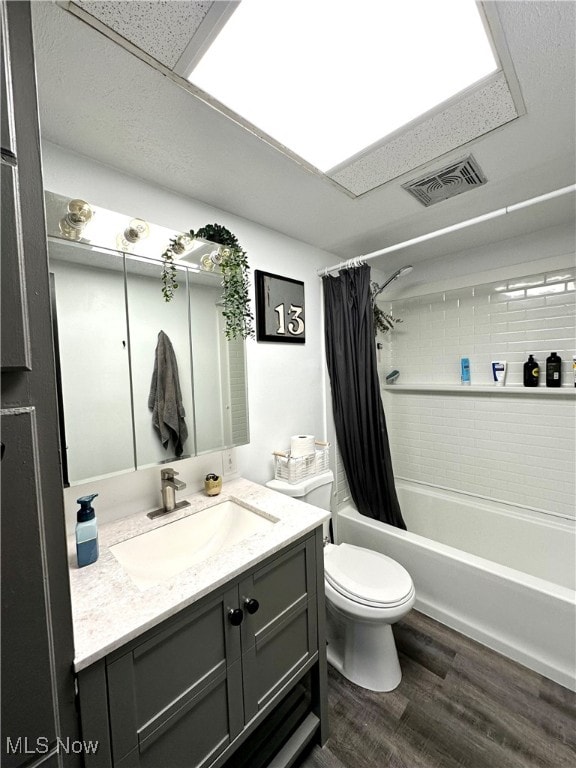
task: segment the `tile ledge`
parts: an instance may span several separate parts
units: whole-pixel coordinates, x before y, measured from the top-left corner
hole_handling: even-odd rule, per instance
[[[399,391],[404,392],[415,392],[426,393],[445,392],[465,394],[522,395],[572,397],[576,397],[576,387],[564,386],[556,388],[541,386],[537,387],[480,385],[428,384],[418,384],[399,384],[385,385],[381,387],[382,391],[387,392]]]

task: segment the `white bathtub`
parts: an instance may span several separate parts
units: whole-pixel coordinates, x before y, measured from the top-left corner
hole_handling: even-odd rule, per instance
[[[527,510],[407,482],[396,483],[407,532],[360,515],[351,505],[338,511],[336,523],[336,539],[382,552],[400,562],[411,574],[415,585],[417,609],[572,690],[576,690],[576,534],[574,522]]]

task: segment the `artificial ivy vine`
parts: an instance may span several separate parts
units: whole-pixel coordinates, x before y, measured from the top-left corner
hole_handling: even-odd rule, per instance
[[[216,223],[207,225],[195,231],[190,229],[189,236],[193,239],[197,237],[224,246],[221,252],[222,258],[220,265],[222,280],[224,309],[222,313],[226,321],[225,336],[229,340],[254,336],[253,324],[254,318],[250,308],[249,287],[249,266],[246,253],[234,235],[225,227]],[[173,256],[179,252],[179,237],[171,240],[170,245],[162,255],[163,260],[162,279],[163,286],[162,291],[165,301],[170,302],[178,285],[176,278],[176,269]]]
[[[176,270],[173,259],[174,257],[174,249],[177,245],[177,240],[171,240],[170,245],[162,255],[163,261],[163,265],[161,275],[162,285],[163,283],[162,291],[165,301],[167,302],[171,301],[174,296],[174,292],[178,288],[178,284],[176,280]]]

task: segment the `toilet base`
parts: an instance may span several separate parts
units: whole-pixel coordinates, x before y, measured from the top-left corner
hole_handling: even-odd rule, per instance
[[[379,692],[390,692],[400,685],[402,675],[391,625],[350,621],[329,609],[327,613],[327,661],[350,681],[368,690]]]

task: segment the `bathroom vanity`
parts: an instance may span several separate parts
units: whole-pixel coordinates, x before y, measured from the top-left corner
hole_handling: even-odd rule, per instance
[[[123,767],[206,768],[224,766],[286,766],[312,739],[321,744],[327,739],[322,525],[327,513],[244,480],[227,483],[221,496],[211,500],[199,493],[189,497],[191,508],[152,522],[143,514],[102,526],[100,560],[81,570],[70,565],[76,642],[76,665],[83,741],[98,741],[98,750],[84,756],[86,768]],[[194,515],[231,500],[271,518],[275,523],[175,576],[151,586],[138,586],[113,554],[116,544]]]

